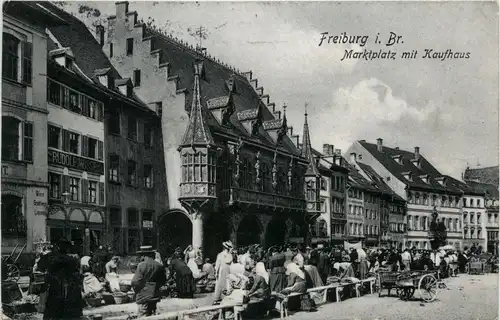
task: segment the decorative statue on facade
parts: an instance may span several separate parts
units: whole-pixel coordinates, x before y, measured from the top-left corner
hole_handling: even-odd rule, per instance
[[[273,189],[276,189],[277,185],[277,154],[275,151],[273,160],[272,175],[272,185]]]
[[[255,157],[256,157],[256,162],[254,167],[256,172],[256,183],[259,183],[260,181],[260,158],[261,154],[260,151],[258,151]]]
[[[446,245],[447,234],[446,225],[445,227],[444,221],[438,221],[438,213],[436,207],[434,207],[432,215],[432,218],[430,226],[430,241],[431,247],[434,251],[435,250],[442,246]]]
[[[292,175],[293,161],[293,157],[291,157],[290,162],[288,167],[288,171],[287,175],[288,179],[288,189],[290,193],[292,190]]]

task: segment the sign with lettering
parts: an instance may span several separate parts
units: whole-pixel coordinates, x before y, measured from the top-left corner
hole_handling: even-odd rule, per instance
[[[34,215],[42,215],[46,216],[47,214],[47,203],[44,189],[35,189],[34,192],[34,199],[33,203],[34,209]]]
[[[153,222],[148,220],[143,220],[143,228],[153,228]]]
[[[59,165],[83,171],[95,173],[100,174],[104,174],[104,163],[99,161],[94,160],[85,158],[75,155],[69,154],[56,150],[48,149],[48,160],[49,164]]]

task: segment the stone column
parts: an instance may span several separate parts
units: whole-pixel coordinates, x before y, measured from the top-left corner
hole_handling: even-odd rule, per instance
[[[193,248],[203,249],[203,216],[202,212],[197,210],[198,211],[194,211],[191,215],[192,227],[192,244]]]

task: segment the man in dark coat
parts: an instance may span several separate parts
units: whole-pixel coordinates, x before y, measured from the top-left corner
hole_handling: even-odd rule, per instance
[[[142,260],[138,265],[134,276],[132,280],[132,285],[136,294],[136,302],[138,305],[138,313],[139,317],[150,316],[156,312],[157,304],[160,300],[160,296],[159,291],[160,287],[164,285],[166,281],[166,273],[164,267],[159,262],[155,261],[155,253],[151,246],[143,246],[137,254],[141,256]]]
[[[319,256],[318,269],[320,276],[325,284],[328,277],[330,272],[330,260],[326,250],[321,248],[320,251]]]

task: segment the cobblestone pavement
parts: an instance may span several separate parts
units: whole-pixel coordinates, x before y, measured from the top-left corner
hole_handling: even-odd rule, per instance
[[[498,283],[499,279],[498,274],[487,274],[485,275],[461,275],[457,278],[446,279],[447,288],[440,291],[436,301],[429,303],[423,303],[417,300],[405,302],[395,297],[384,297],[379,298],[377,294],[371,295],[366,295],[361,298],[350,299],[339,303],[330,303],[319,307],[317,312],[312,313],[300,312],[289,317],[290,320],[345,320],[349,319],[370,320],[376,319],[381,320],[417,320],[421,319],[430,320],[489,320],[498,319],[499,296],[498,291],[499,287]],[[419,293],[415,292],[416,299]]]

